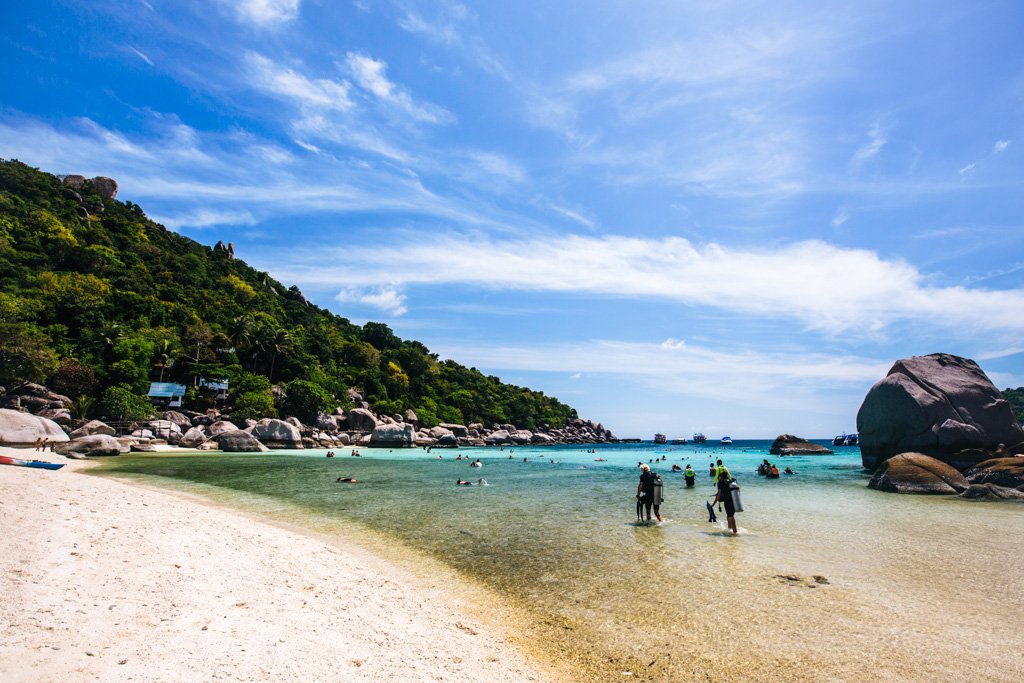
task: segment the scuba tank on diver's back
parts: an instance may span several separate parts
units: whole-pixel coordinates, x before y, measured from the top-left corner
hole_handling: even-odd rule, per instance
[[[740,512],[744,511],[740,496],[740,488],[734,479],[729,485],[729,489],[735,511]]]
[[[660,506],[663,500],[663,483],[660,474],[654,473],[653,491],[653,495],[652,497],[654,506]]]

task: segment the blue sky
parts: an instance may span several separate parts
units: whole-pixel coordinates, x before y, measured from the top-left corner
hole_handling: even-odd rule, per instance
[[[380,321],[446,357],[558,397],[621,435],[772,437],[784,431],[817,438],[855,429],[855,414],[867,390],[898,358],[940,351],[974,358],[1000,388],[1024,385],[1024,5],[1018,2],[458,2],[271,0],[37,2],[0,8],[0,153],[52,172],[113,176],[120,184],[119,198],[140,203],[152,218],[202,243],[235,242],[236,255],[354,322]]]

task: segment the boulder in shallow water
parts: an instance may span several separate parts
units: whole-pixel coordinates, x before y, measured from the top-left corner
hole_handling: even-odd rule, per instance
[[[964,476],[953,467],[934,458],[920,453],[903,453],[886,460],[881,464],[868,484],[869,488],[896,493],[931,494],[955,494],[966,490],[969,484]]]
[[[959,469],[964,469],[978,462],[965,460],[963,455],[972,449],[993,450],[1001,443],[1011,447],[1024,441],[1024,432],[1014,418],[1008,402],[974,361],[953,355],[939,353],[897,361],[886,376],[871,388],[858,412],[857,423],[864,468],[875,469],[882,461],[899,453],[910,452],[924,453],[948,463]]]
[[[972,484],[991,484],[1002,487],[1017,489],[1024,486],[1024,457],[1016,456],[1012,457],[993,458],[983,461],[968,469],[964,474],[968,481]]]
[[[777,437],[770,448],[770,454],[783,456],[794,455],[832,455],[833,451],[822,445],[813,443],[790,434],[782,434]]]
[[[965,491],[961,493],[961,497],[974,500],[1012,500],[1024,502],[1024,491],[1011,488],[998,486],[990,483],[984,484],[971,484]]]

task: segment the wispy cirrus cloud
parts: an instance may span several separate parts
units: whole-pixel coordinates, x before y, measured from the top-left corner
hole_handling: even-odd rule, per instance
[[[384,62],[359,53],[349,52],[346,56],[346,63],[356,82],[364,89],[394,110],[416,121],[436,124],[453,122],[454,116],[444,108],[428,103],[415,102],[410,94],[403,88],[390,81],[386,76],[387,66]]]
[[[680,343],[671,339],[664,342],[637,342],[606,339],[585,341],[552,344],[475,346],[456,343],[444,344],[433,349],[444,357],[457,358],[461,363],[503,371],[569,373],[590,377],[612,376],[627,377],[670,394],[778,407],[789,396],[799,393],[802,404],[808,394],[832,397],[842,388],[857,390],[868,386],[884,376],[892,361],[847,355],[833,355],[803,351],[793,352],[738,348],[728,350]]]
[[[407,312],[406,297],[396,288],[388,286],[369,288],[344,288],[336,294],[335,300],[342,303],[354,303],[370,307],[393,316],[401,316]]]
[[[298,15],[301,0],[219,0],[224,7],[233,12],[239,21],[263,28],[271,28],[295,19]]]
[[[841,248],[817,240],[763,248],[731,248],[716,244],[696,245],[683,238],[652,238],[563,236],[554,241],[543,237],[504,241],[486,238],[451,235],[434,237],[427,243],[409,238],[385,251],[374,248],[346,248],[340,265],[329,270],[310,266],[309,254],[276,255],[276,275],[285,280],[320,285],[371,285],[387,279],[395,286],[451,283],[497,290],[544,291],[618,298],[653,297],[768,319],[790,320],[828,335],[874,336],[899,323],[925,322],[933,329],[988,331],[1005,335],[1024,333],[1024,321],[1016,312],[1024,309],[1024,290],[992,291],[978,288],[930,286],[927,277],[905,261],[884,260],[869,250]]]
[[[350,86],[349,82],[322,78],[310,78],[292,68],[283,66],[259,53],[249,53],[245,58],[250,84],[258,90],[298,107],[332,111],[347,111],[353,108],[354,104],[349,96]]]
[[[868,131],[868,141],[858,148],[854,154],[852,160],[853,166],[858,166],[877,156],[885,146],[888,140],[881,127],[880,123],[876,121]]]

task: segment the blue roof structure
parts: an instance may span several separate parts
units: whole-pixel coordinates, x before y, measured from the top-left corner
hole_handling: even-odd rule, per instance
[[[154,398],[168,398],[183,397],[186,389],[185,385],[175,383],[157,382],[151,382],[147,396]]]
[[[199,385],[217,391],[227,391],[229,387],[229,383],[226,381],[212,381],[200,378]]]

